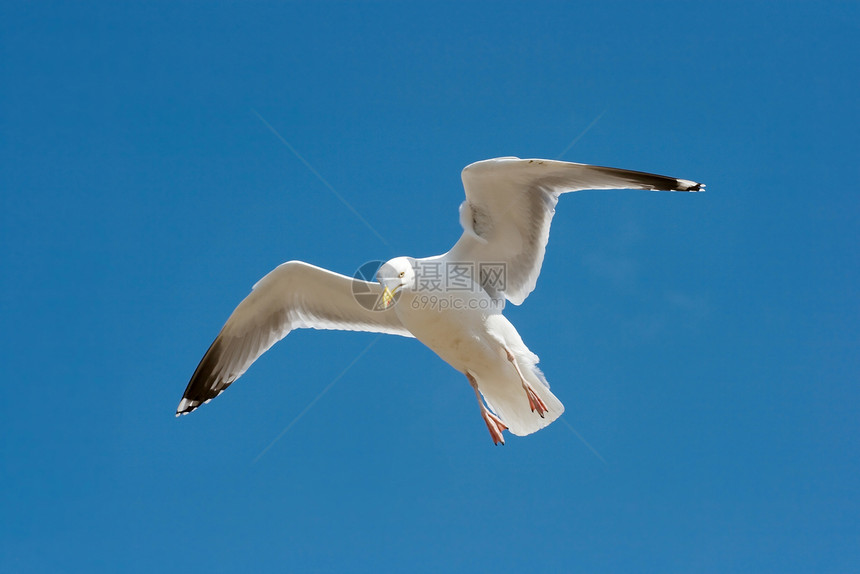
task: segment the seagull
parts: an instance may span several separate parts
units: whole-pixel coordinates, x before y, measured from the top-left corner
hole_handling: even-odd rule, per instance
[[[595,189],[633,189],[694,192],[704,191],[705,184],[648,173],[562,161],[503,157],[471,163],[461,173],[466,198],[458,210],[463,234],[448,253],[428,258],[397,257],[380,266],[374,281],[345,276],[301,261],[286,261],[262,278],[233,312],[195,370],[177,408],[176,416],[188,414],[217,396],[246,372],[253,362],[293,329],[305,328],[362,331],[414,337],[466,377],[476,397],[480,413],[494,444],[505,444],[504,430],[521,437],[546,427],[565,411],[538,366],[538,356],[528,349],[516,329],[502,313],[506,301],[519,306],[535,288],[544,257],[552,218],[561,193]]]

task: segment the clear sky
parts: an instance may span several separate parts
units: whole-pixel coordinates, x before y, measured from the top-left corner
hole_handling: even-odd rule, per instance
[[[860,569],[860,424],[860,249],[858,239],[860,8],[857,2],[341,3],[1,3],[0,16],[0,342],[4,379],[0,401],[0,572],[328,571],[333,572],[848,572]],[[506,309],[567,409],[563,419],[534,435],[493,447],[465,378],[414,340],[357,333],[297,331],[281,342],[220,398],[178,421],[173,412],[197,363],[229,314],[259,278],[282,261],[299,259],[349,275],[367,260],[442,254],[459,236],[460,170],[470,162],[503,155],[563,159],[660,173],[707,183],[708,193],[589,192],[567,195],[559,203],[539,285],[524,305]],[[377,231],[372,231],[331,192],[335,190]]]

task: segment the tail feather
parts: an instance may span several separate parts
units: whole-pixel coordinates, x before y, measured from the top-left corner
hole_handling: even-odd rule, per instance
[[[557,419],[564,411],[564,407],[551,391],[549,384],[538,366],[539,357],[527,348],[519,334],[510,322],[502,314],[489,317],[487,322],[490,333],[498,342],[501,348],[498,362],[493,372],[474,373],[478,383],[478,387],[488,406],[509,428],[512,433],[519,436],[531,434],[547,426]],[[508,351],[513,355],[517,365],[525,378],[548,408],[543,417],[531,410],[528,398],[514,367],[506,362]]]
[[[557,419],[564,411],[564,407],[560,400],[551,392],[548,384],[541,371],[533,365],[522,371],[534,390],[546,405],[548,410],[542,418],[537,412],[530,410],[529,402],[525,392],[520,384],[512,384],[510,380],[502,382],[478,380],[478,387],[488,406],[509,428],[514,435],[523,436],[533,433],[547,426]]]

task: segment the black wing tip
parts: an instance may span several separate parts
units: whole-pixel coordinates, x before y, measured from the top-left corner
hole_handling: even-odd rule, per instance
[[[626,180],[632,184],[629,188],[642,189],[646,189],[654,191],[670,191],[701,192],[705,191],[705,184],[689,180],[667,176],[646,172],[599,166],[586,166],[592,169],[617,178],[621,178]]]
[[[227,379],[217,372],[222,356],[223,347],[220,334],[212,344],[198,365],[185,390],[176,411],[177,417],[191,413],[203,404],[207,403],[222,393],[233,381],[233,377]]]
[[[655,176],[659,178],[662,177],[662,180],[655,182],[652,186],[652,191],[671,191],[694,192],[704,192],[705,190],[706,184],[684,179]]]
[[[177,408],[175,416],[178,417],[189,414],[198,408],[202,403],[183,398],[180,402]]]
[[[225,391],[229,384],[228,384],[204,400],[191,399],[184,396],[179,403],[175,416],[178,417],[189,414],[194,411],[202,405],[208,403]]]
[[[676,190],[680,191],[693,192],[703,192],[707,190],[705,190],[706,184],[691,181],[687,180],[677,179],[677,185]]]

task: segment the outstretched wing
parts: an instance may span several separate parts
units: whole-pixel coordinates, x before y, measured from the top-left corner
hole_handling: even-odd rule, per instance
[[[514,304],[521,304],[534,288],[541,268],[555,206],[561,193],[590,189],[619,189],[623,188],[674,191],[703,191],[704,185],[691,181],[647,173],[559,161],[505,157],[476,162],[464,168],[461,174],[467,199],[460,205],[460,219],[464,232],[453,248],[444,256],[447,261],[466,262],[478,266],[482,264],[504,265],[503,286],[484,285],[488,291],[502,294]],[[493,280],[500,280],[497,273]]]
[[[187,387],[177,409],[177,416],[188,413],[217,396],[244,373],[256,359],[293,329],[302,328],[348,330],[396,334],[408,337],[413,336],[400,322],[392,308],[377,310],[383,288],[378,284],[355,279],[298,261],[292,261],[280,265],[260,280],[249,295],[238,305],[200,362]]]

